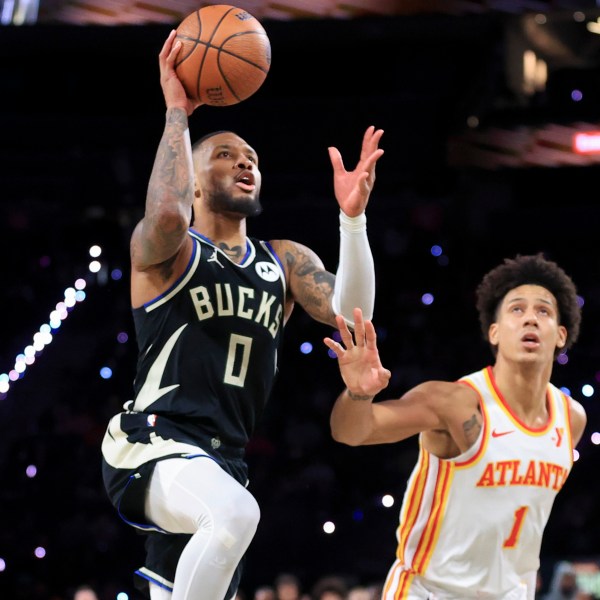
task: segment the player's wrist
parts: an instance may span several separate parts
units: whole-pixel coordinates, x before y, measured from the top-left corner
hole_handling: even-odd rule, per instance
[[[354,401],[368,402],[373,400],[374,395],[365,394],[364,392],[355,392],[347,388],[346,390],[346,394],[348,398]]]
[[[347,215],[340,209],[339,219],[340,223],[340,229],[349,233],[357,232],[361,232],[366,230],[366,220],[367,222],[365,211],[356,216],[352,217]]]
[[[166,123],[179,123],[184,124],[186,127],[188,123],[188,118],[187,111],[186,107],[177,105],[167,106],[166,115]]]

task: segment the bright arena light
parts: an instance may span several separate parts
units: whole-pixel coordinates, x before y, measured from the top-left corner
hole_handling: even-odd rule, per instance
[[[389,508],[393,506],[395,501],[393,496],[389,494],[387,494],[382,497],[381,502],[384,507]]]
[[[64,290],[63,299],[55,304],[55,308],[50,311],[47,323],[43,323],[32,337],[32,343],[27,345],[24,350],[16,355],[13,368],[6,373],[0,373],[0,400],[5,398],[11,387],[11,382],[15,382],[24,376],[28,367],[34,364],[38,355],[54,340],[52,332],[57,330],[68,316],[75,305],[85,300],[85,292],[81,291],[87,286],[84,279],[78,278],[73,287],[68,287]]]
[[[586,397],[592,397],[595,391],[592,385],[586,384],[587,385],[583,385],[581,390],[582,394]]]
[[[431,305],[434,301],[434,297],[433,295],[429,293],[424,293],[421,298],[421,302],[426,305]]]
[[[90,272],[95,273],[99,272],[101,268],[101,262],[95,260],[89,263],[89,268]]]
[[[89,250],[89,254],[92,258],[96,258],[100,256],[102,252],[102,251],[101,247],[97,245],[92,245]]]
[[[309,342],[303,342],[300,347],[300,352],[304,354],[308,354],[312,352],[313,348],[313,345]]]
[[[335,530],[335,525],[332,521],[328,521],[323,524],[323,531],[327,534],[332,534]]]

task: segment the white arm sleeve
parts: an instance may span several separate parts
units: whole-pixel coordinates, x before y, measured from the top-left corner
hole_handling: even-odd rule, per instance
[[[364,213],[356,217],[348,217],[340,210],[340,250],[339,263],[336,275],[332,305],[335,314],[341,314],[349,326],[354,326],[353,310],[357,307],[362,309],[365,320],[371,320],[373,315],[375,292],[375,277],[373,256],[368,241],[366,227],[366,217]]]

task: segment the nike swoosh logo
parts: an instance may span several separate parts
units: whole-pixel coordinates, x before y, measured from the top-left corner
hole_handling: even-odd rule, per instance
[[[183,330],[188,324],[184,324],[176,331],[172,335],[162,349],[149,371],[146,379],[136,398],[133,408],[136,411],[143,411],[153,403],[172,390],[178,388],[179,384],[172,385],[162,388],[160,386],[162,378],[167,362],[176,343]]]
[[[511,430],[499,432],[495,430],[493,430],[492,433],[492,437],[497,438],[497,437],[501,437],[509,434],[514,433],[514,430]]]

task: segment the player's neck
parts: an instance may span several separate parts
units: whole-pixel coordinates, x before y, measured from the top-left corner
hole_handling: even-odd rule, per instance
[[[540,418],[545,424],[546,412],[546,402],[547,390],[552,368],[551,364],[546,367],[542,367],[538,364],[530,364],[514,363],[504,360],[499,356],[493,368],[495,383],[504,400],[518,417],[527,425],[531,427],[540,426]]]
[[[192,228],[199,233],[210,240],[218,247],[232,249],[238,247],[244,248],[245,253],[247,239],[246,232],[246,219],[233,219],[220,215],[211,214],[208,218],[195,218]]]
[[[239,264],[247,254],[248,248],[246,233],[245,220],[239,222],[235,227],[222,222],[220,220],[213,224],[200,222],[197,218],[193,223],[192,228],[210,241],[227,255],[230,260]]]

